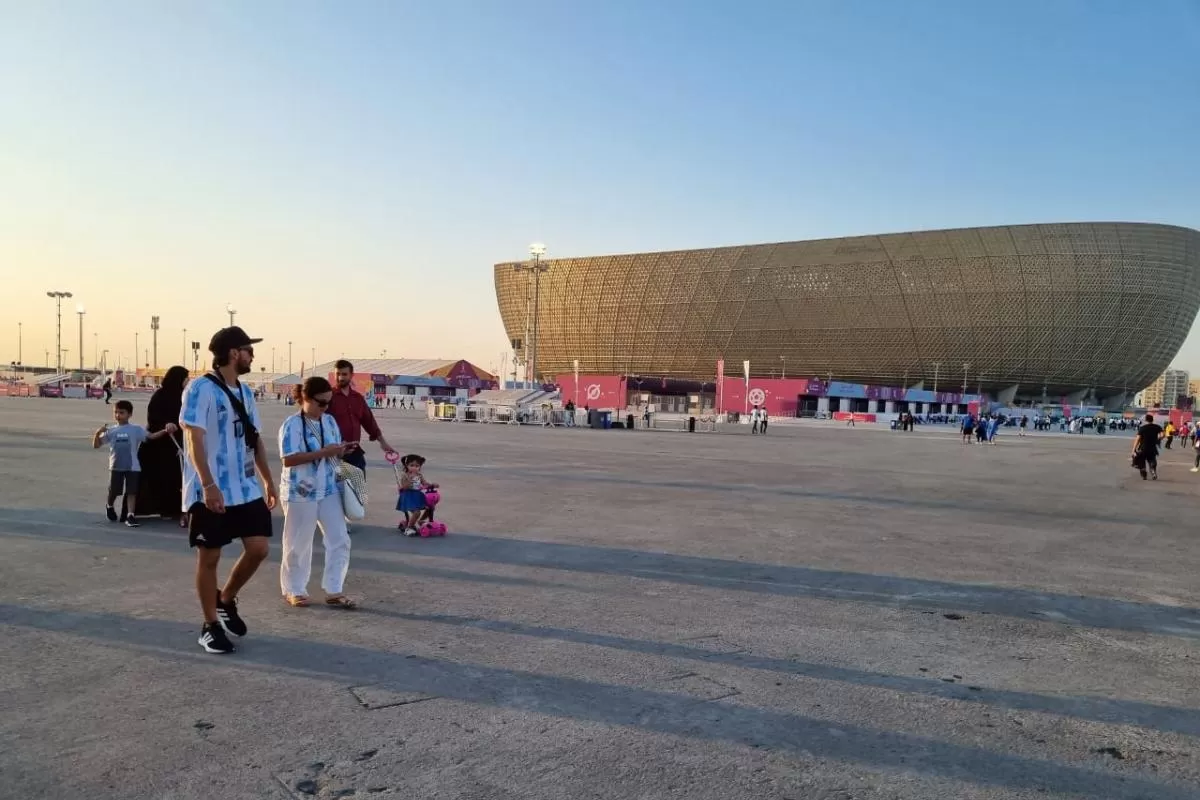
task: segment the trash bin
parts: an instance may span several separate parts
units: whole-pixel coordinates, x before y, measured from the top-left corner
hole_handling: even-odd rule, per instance
[[[893,419],[890,423],[890,429],[894,431],[895,430],[897,429],[897,420]]]
[[[608,411],[600,411],[600,427],[604,429],[612,429],[612,412]]]
[[[634,417],[632,414],[628,414],[626,420],[626,426],[628,430],[633,430],[635,426],[634,423]]]
[[[694,416],[690,416],[688,419],[687,429],[689,433],[694,433],[696,425],[696,419]]]

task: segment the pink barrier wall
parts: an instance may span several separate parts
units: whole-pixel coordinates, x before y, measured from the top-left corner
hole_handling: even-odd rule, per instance
[[[614,408],[623,410],[626,406],[626,380],[623,376],[605,375],[578,375],[578,396],[576,396],[576,380],[573,372],[557,376],[556,383],[561,389],[561,395],[563,403],[573,399],[577,407],[582,409],[585,405],[594,409]]]

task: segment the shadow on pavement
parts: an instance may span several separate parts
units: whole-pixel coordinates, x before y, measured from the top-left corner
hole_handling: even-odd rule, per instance
[[[194,649],[195,628],[181,623],[97,613],[70,612],[0,604],[0,624],[63,633],[94,640],[97,645],[128,647],[193,664],[206,660],[214,670],[271,667],[276,670],[347,686],[376,684],[395,691],[423,693],[460,701],[577,720],[757,747],[862,764],[872,768],[910,771],[978,784],[1120,800],[1153,797],[1157,800],[1182,800],[1196,797],[1195,788],[1162,782],[1146,774],[1129,771],[1114,772],[1023,757],[906,734],[831,723],[798,715],[725,703],[707,702],[683,695],[366,649],[359,647],[275,637],[254,637],[237,655],[226,658],[184,653],[184,649]],[[178,643],[178,648],[165,648],[162,643]]]
[[[399,619],[595,646],[664,657],[686,659],[909,693],[913,693],[997,707],[1051,714],[1114,724],[1131,725],[1200,737],[1200,711],[1133,701],[1081,696],[1047,695],[946,683],[936,678],[908,677],[739,652],[717,652],[680,644],[592,633],[579,630],[534,626],[521,623],[451,615],[398,612],[368,606],[363,613],[393,617]]]
[[[440,540],[410,539],[394,536],[387,527],[357,525],[351,568],[397,573],[405,569],[396,561],[372,559],[370,554],[383,552],[377,544],[387,540],[389,553],[419,555],[522,567],[627,577],[762,594],[866,603],[900,609],[970,612],[1071,625],[1200,639],[1200,609],[1044,592],[1034,590],[792,566],[762,564],[705,557],[519,539],[461,532]],[[65,526],[85,535],[87,543],[101,542],[127,547],[186,552],[186,540],[178,529],[160,531],[158,526],[133,531],[99,522],[92,524],[42,522],[42,517],[94,520],[95,516],[84,512],[0,509],[0,536],[20,535],[70,541],[61,531]],[[519,585],[535,579],[489,577]]]

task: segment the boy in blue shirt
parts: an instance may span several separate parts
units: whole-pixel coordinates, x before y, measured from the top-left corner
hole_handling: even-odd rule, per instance
[[[150,434],[141,426],[129,423],[134,408],[129,400],[120,400],[115,404],[113,413],[116,426],[103,426],[93,435],[93,448],[98,449],[103,444],[108,444],[110,451],[109,461],[110,477],[106,506],[107,519],[114,522],[119,519],[114,504],[117,497],[124,494],[127,511],[124,521],[128,527],[139,527],[135,514],[141,467],[138,457],[138,449],[144,441],[157,439],[172,434],[179,429],[169,422],[163,430]]]

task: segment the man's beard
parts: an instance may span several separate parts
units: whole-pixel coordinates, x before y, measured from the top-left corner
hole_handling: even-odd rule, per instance
[[[251,372],[252,368],[251,364],[239,361],[237,365],[237,372],[238,376],[247,374]]]
[[[343,389],[347,388],[350,384],[350,380],[348,379],[337,378],[336,381],[337,386],[339,389]]]

